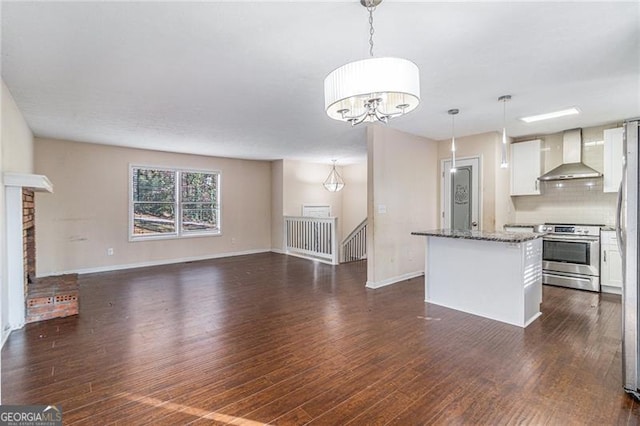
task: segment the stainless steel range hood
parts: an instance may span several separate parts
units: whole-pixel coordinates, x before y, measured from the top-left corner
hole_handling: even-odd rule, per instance
[[[541,181],[549,181],[575,179],[592,178],[597,178],[602,177],[601,173],[588,166],[581,162],[582,142],[581,129],[566,130],[563,135],[563,164],[546,173],[538,178]]]

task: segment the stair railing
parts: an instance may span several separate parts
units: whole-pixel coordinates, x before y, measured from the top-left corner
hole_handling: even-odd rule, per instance
[[[367,251],[367,243],[366,239],[367,227],[367,219],[365,218],[344,240],[341,245],[341,263],[366,259]]]
[[[335,264],[339,264],[337,234],[337,217],[331,217],[327,218],[321,217],[285,216],[284,222],[285,253],[292,254],[308,258],[324,261],[328,263]]]

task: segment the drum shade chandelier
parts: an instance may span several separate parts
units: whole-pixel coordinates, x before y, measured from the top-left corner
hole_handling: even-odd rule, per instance
[[[372,122],[377,121],[388,123],[390,118],[403,115],[415,109],[419,105],[420,95],[419,70],[415,63],[405,59],[389,57],[373,58],[373,13],[382,0],[360,0],[361,4],[366,7],[369,13],[369,24],[370,28],[369,47],[370,58],[349,63],[338,68],[330,73],[324,80],[325,104],[325,110],[330,118],[348,122],[355,126],[366,121]]]
[[[333,192],[337,192],[344,188],[345,183],[343,179],[337,171],[335,165],[336,167],[336,160],[332,160],[333,166],[331,171],[326,179],[323,184],[326,190]]]

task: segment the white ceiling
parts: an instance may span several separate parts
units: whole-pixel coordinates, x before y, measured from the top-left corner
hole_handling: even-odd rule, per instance
[[[368,13],[357,1],[297,1],[281,2],[2,2],[2,76],[36,136],[170,151],[253,159],[287,158],[326,162],[335,157],[342,164],[363,160],[366,154],[365,129],[329,119],[323,109],[323,79],[334,68],[368,56]],[[387,0],[375,11],[375,56],[399,56],[414,61],[421,70],[421,105],[413,112],[390,123],[393,128],[435,139],[447,139],[451,133],[450,108],[460,108],[455,127],[458,136],[494,131],[502,127],[502,104],[496,100],[502,94],[514,96],[507,108],[509,134],[513,137],[557,132],[565,129],[605,124],[640,115],[640,2],[503,2],[499,3],[407,2]],[[583,114],[529,125],[516,118],[560,109],[576,105]]]

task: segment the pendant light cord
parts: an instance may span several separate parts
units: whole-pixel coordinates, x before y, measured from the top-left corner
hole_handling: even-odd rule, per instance
[[[452,129],[451,133],[452,135],[452,139],[455,140],[455,114],[452,113],[451,115],[452,117]]]
[[[506,103],[508,100],[505,96],[505,99],[503,99],[503,129],[506,129]]]

